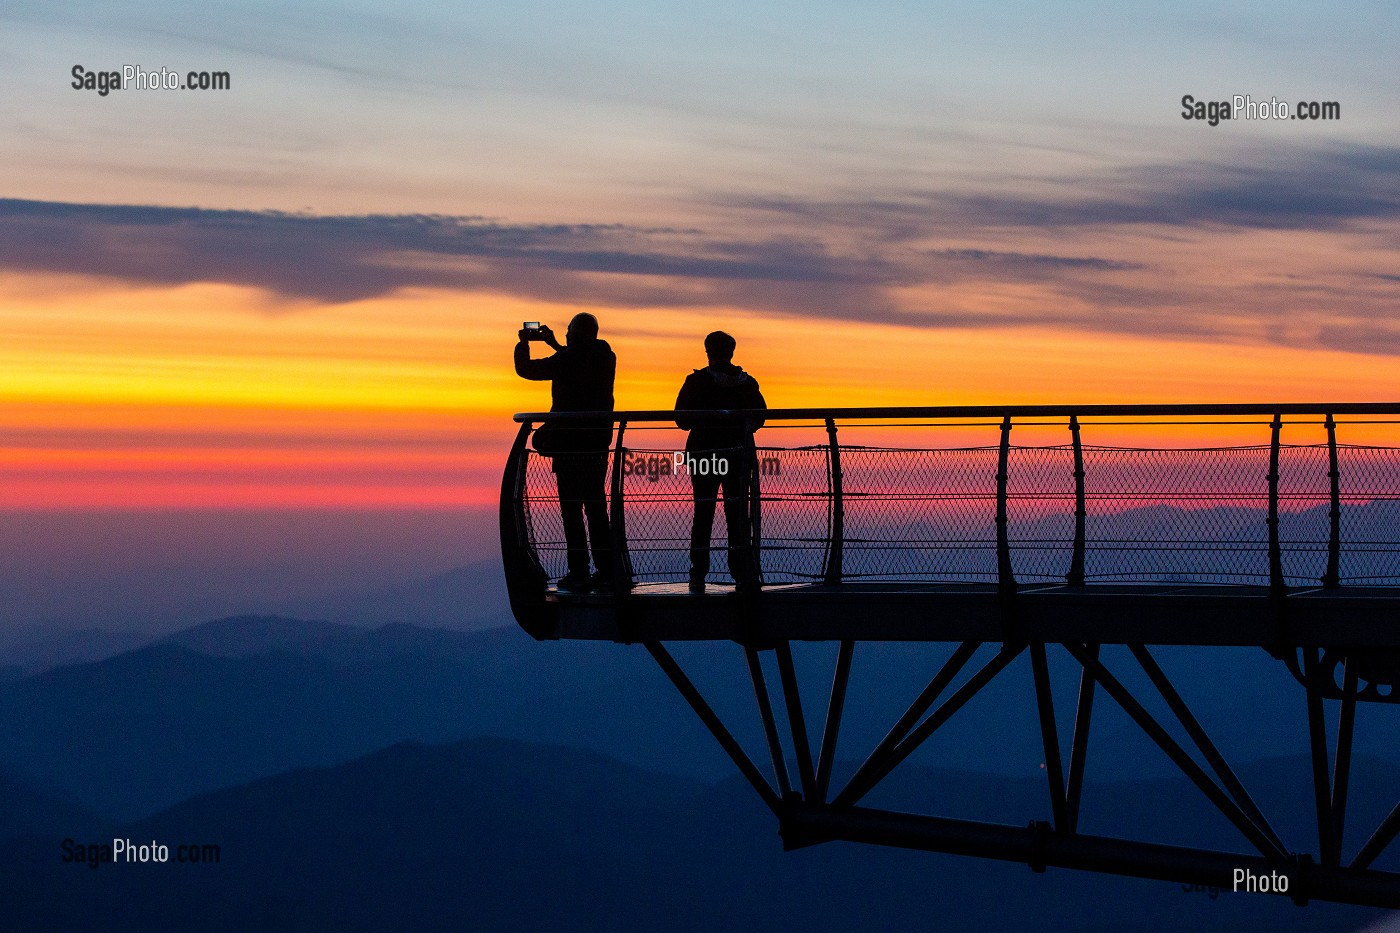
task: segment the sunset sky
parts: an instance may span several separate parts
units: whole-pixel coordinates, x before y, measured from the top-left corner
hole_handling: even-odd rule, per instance
[[[773,406],[1043,402],[1395,400],[1400,318],[1400,74],[1393,65],[1400,6],[1369,2],[1328,11],[1311,4],[1109,4],[715,3],[337,4],[19,2],[0,13],[5,86],[0,115],[0,506],[6,510],[463,509],[491,502],[514,411],[547,408],[547,386],[517,381],[508,360],[521,319],[563,325],[575,310],[594,310],[619,357],[618,407],[668,407],[707,330],[728,329]],[[1238,93],[1261,99],[1338,101],[1340,121],[1184,121],[1181,97],[1223,101]],[[228,71],[230,91],[94,91],[71,88],[73,67]]]

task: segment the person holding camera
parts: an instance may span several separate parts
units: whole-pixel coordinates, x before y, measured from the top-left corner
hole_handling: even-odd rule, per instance
[[[766,409],[766,403],[756,380],[731,361],[737,344],[734,338],[721,330],[706,335],[704,346],[709,366],[694,371],[686,378],[676,400],[676,424],[689,432],[686,447],[687,454],[703,454],[713,466],[705,471],[691,471],[694,512],[690,544],[690,591],[703,592],[710,565],[710,541],[719,494],[722,490],[728,534],[728,555],[730,571],[740,592],[755,591],[761,583],[761,572],[750,539],[749,495],[751,479],[751,436],[763,423],[763,418],[741,417],[720,421],[704,420],[682,414],[686,410]]]
[[[550,457],[557,484],[567,555],[567,574],[557,582],[558,589],[583,592],[593,589],[610,589],[613,583],[609,524],[605,491],[607,455],[612,435],[612,420],[544,426],[533,433],[535,451]],[[599,325],[595,315],[580,312],[572,317],[562,346],[547,325],[526,321],[514,351],[515,371],[523,379],[551,382],[552,412],[613,411],[616,358],[608,343],[598,337]],[[532,360],[529,345],[540,341],[555,351],[552,355]],[[595,573],[589,573],[590,543]]]

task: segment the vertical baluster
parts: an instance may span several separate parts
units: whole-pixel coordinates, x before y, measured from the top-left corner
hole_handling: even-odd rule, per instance
[[[844,541],[844,509],[843,480],[837,431],[834,419],[826,418],[826,428],[829,440],[828,449],[828,476],[830,509],[829,514],[829,535],[827,545],[827,558],[823,575],[825,584],[839,584],[843,577]]]
[[[1011,558],[1009,542],[1008,490],[1009,444],[1012,423],[1010,415],[1004,417],[1001,427],[1001,433],[997,479],[997,542],[998,586],[1005,593],[1013,591],[1016,585]]]
[[[1079,422],[1076,416],[1071,416],[1069,422],[1073,448],[1075,491],[1075,526],[1071,566],[1066,578],[1070,586],[1083,586],[1085,581],[1086,515],[1085,475]]]
[[[760,473],[752,419],[746,422],[745,440],[746,468],[749,473],[749,483],[750,567],[745,569],[744,576],[752,579],[755,584],[762,583],[762,546]],[[729,568],[737,581],[741,578],[734,567]]]
[[[1269,565],[1270,587],[1276,592],[1281,592],[1286,589],[1282,564],[1282,553],[1279,529],[1279,497],[1281,414],[1275,413],[1271,426],[1270,464],[1268,478],[1268,514],[1267,521],[1269,532]]]
[[[617,423],[617,434],[613,454],[611,477],[611,493],[609,510],[614,589],[614,604],[619,621],[623,620],[623,609],[630,595],[633,578],[633,568],[627,543],[625,519],[625,500],[622,467],[626,452],[624,437],[627,422],[622,420]]]
[[[525,421],[520,428],[511,449],[502,480],[498,515],[503,567],[511,609],[516,618],[531,635],[537,638],[547,637],[548,620],[544,611],[545,595],[549,578],[539,559],[538,550],[527,507],[527,476],[529,460],[528,440],[533,425]]]
[[[1340,538],[1341,516],[1340,481],[1339,460],[1336,439],[1336,424],[1333,415],[1328,413],[1325,423],[1328,438],[1330,499],[1328,555],[1327,566],[1321,581],[1324,588],[1332,589],[1340,587]]]

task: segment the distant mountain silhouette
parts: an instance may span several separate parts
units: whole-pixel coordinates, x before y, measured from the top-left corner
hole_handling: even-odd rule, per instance
[[[63,828],[89,835],[110,833],[116,827],[116,822],[62,795],[39,789],[29,781],[6,770],[0,769],[0,839],[51,832],[56,828]]]
[[[282,611],[302,617],[322,618],[355,625],[378,627],[387,624],[403,624],[471,630],[491,628],[514,623],[509,611],[501,560],[497,558],[458,567],[432,576],[368,590],[346,591],[321,598],[288,604]]]
[[[534,642],[516,628],[466,633],[393,624],[376,630],[272,617],[238,617],[195,627],[152,646],[92,664],[68,666],[0,686],[0,761],[102,812],[129,820],[195,794],[308,765],[332,765],[403,739],[438,742],[494,734],[596,750],[636,765],[709,781],[728,776],[733,767],[642,649],[605,643]],[[1160,648],[1154,653],[1232,762],[1304,751],[1303,692],[1278,663],[1259,650]],[[1019,660],[946,725],[914,761],[1009,775],[1037,775],[1043,756],[1025,659]],[[863,643],[857,651],[840,751],[847,756],[868,751],[926,683],[945,648]],[[762,742],[741,651],[730,643],[674,645],[676,655],[738,737],[761,758]],[[1098,703],[1089,766],[1091,776],[1103,779],[1162,776],[1174,769],[1114,704]],[[818,730],[832,662],[828,645],[794,645],[812,731]],[[1054,665],[1058,714],[1067,735],[1072,716],[1075,681],[1070,665]],[[1104,648],[1105,661],[1142,697],[1149,695],[1119,649]],[[1366,741],[1364,731],[1357,752],[1400,756],[1400,748]]]
[[[112,631],[101,629],[85,629],[79,631],[48,633],[36,637],[23,639],[0,650],[0,681],[37,673],[62,665],[96,661],[133,649],[148,642],[151,638],[145,633],[130,631]],[[7,677],[4,671],[11,672]]]
[[[162,643],[92,664],[65,667],[0,686],[0,764],[6,763],[100,811],[131,819],[196,793],[307,765],[334,764],[402,739],[442,741],[483,734],[543,731],[549,713],[541,700],[559,691],[572,695],[615,682],[611,697],[632,693],[614,678],[650,680],[657,704],[645,709],[650,736],[640,743],[658,768],[686,770],[686,758],[708,758],[712,775],[726,773],[722,756],[642,652],[615,652],[612,645],[537,645],[516,628],[471,634],[393,625],[375,630],[261,617],[241,617],[197,627]],[[632,736],[614,733],[607,705],[570,711],[585,746],[600,730],[624,746]],[[680,762],[651,752],[679,733]]]
[[[340,766],[297,771],[200,796],[116,832],[135,841],[217,843],[218,864],[108,865],[96,869],[61,863],[60,832],[0,843],[0,902],[13,929],[390,930],[775,931],[956,929],[965,930],[1352,930],[1382,915],[1378,911],[1320,903],[1301,910],[1286,900],[1247,895],[1188,893],[1180,885],[1056,870],[1037,875],[1023,865],[836,843],[783,853],[770,816],[738,778],[708,787],[571,749],[482,738],[441,746],[402,743]],[[1043,782],[915,768],[904,774],[891,796],[935,793],[950,811],[1032,812],[1045,800]],[[1128,816],[1169,810],[1198,792],[1183,780],[1088,788],[1089,799]],[[1203,836],[1238,850],[1236,840],[1206,823]],[[1280,831],[1301,831],[1310,817],[1301,808]]]
[[[177,645],[212,657],[241,658],[277,651],[283,651],[305,657],[323,654],[335,644],[356,641],[364,637],[366,630],[348,625],[316,620],[312,621],[275,616],[247,615],[211,621],[156,640],[153,645]]]

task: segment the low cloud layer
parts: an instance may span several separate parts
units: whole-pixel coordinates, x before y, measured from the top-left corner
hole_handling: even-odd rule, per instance
[[[527,298],[631,307],[739,307],[774,314],[928,327],[1037,326],[1210,338],[1269,340],[1374,352],[1400,353],[1400,278],[1393,274],[1400,208],[1400,148],[1354,147],[1287,151],[1253,166],[1171,165],[1107,172],[1100,177],[1041,181],[1032,193],[905,192],[860,199],[711,199],[716,221],[711,230],[596,224],[508,224],[484,218],[419,215],[320,216],[267,212],[0,200],[0,269],[13,272],[81,274],[144,284],[226,283],[257,288],[286,303],[342,303],[417,287],[498,291]],[[1254,278],[1206,282],[1202,268],[1250,234],[1274,236],[1285,253],[1271,278],[1253,262]],[[1343,253],[1347,244],[1371,249],[1349,269],[1307,269],[1319,236]]]

